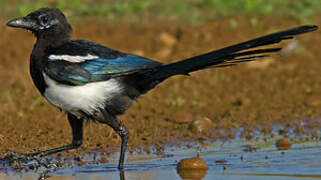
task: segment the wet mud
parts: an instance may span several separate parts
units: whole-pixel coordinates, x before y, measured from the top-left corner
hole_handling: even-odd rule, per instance
[[[213,179],[271,179],[275,180],[292,179],[320,178],[321,176],[319,169],[320,165],[320,141],[311,139],[309,140],[304,136],[290,135],[288,138],[293,142],[291,148],[286,150],[280,150],[275,143],[283,136],[277,134],[272,138],[267,138],[262,134],[257,136],[252,140],[247,140],[239,137],[239,131],[236,139],[228,142],[217,141],[198,151],[196,147],[202,145],[195,142],[191,148],[185,144],[179,148],[166,146],[163,155],[153,155],[144,153],[130,154],[125,165],[125,169],[121,171],[117,169],[117,154],[110,157],[106,160],[105,155],[98,152],[89,154],[70,157],[63,156],[42,158],[37,161],[31,161],[23,163],[18,166],[7,167],[3,165],[4,162],[0,160],[0,180],[4,179],[9,180],[21,177],[25,179],[103,179],[107,177],[114,180],[137,179],[171,179],[175,180],[186,179],[201,179],[206,180]],[[241,151],[244,146],[255,147],[256,151]],[[274,133],[280,127],[273,127]]]

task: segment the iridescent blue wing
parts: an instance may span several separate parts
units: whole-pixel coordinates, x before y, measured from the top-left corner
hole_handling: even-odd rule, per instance
[[[148,59],[143,57],[130,54],[123,54],[123,55],[116,58],[111,59],[107,59],[99,57],[94,59],[85,61],[79,64],[82,68],[89,72],[92,77],[92,79],[104,79],[104,77],[119,76],[120,76],[141,70],[156,67],[162,65],[162,63]]]
[[[122,54],[115,58],[108,58],[100,57],[91,54],[86,56],[64,55],[59,55],[49,56],[49,59],[45,67],[45,73],[55,80],[61,83],[73,85],[80,85],[85,84],[90,82],[103,81],[111,78],[112,77],[128,75],[132,73],[137,72],[141,70],[155,67],[163,65],[162,63],[155,61],[142,57],[130,54]],[[89,56],[92,59],[88,59]],[[54,59],[51,57],[55,57]]]

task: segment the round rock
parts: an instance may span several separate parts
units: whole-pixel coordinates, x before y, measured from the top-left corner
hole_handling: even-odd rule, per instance
[[[177,166],[178,171],[179,170],[190,169],[206,169],[206,170],[208,169],[208,165],[207,164],[202,158],[198,157],[194,157],[192,158],[188,158],[180,160],[180,161]]]
[[[190,123],[189,128],[192,132],[197,133],[208,131],[213,125],[213,124],[212,120],[207,117],[197,117]]]
[[[194,158],[189,158],[183,159],[178,163],[177,167],[177,171],[181,178],[184,179],[201,179],[206,176],[208,166],[205,161],[201,158],[197,157],[192,157]]]
[[[292,142],[291,144],[290,140],[286,137],[283,137],[285,138],[282,138],[278,140],[277,139],[276,146],[279,150],[287,150],[291,149]]]

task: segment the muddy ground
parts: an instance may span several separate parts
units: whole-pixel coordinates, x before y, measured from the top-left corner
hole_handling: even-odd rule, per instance
[[[171,78],[137,100],[127,113],[119,117],[130,130],[129,150],[133,151],[137,148],[155,145],[156,151],[161,150],[164,143],[177,144],[184,141],[225,139],[233,137],[238,127],[245,127],[241,135],[250,139],[252,134],[256,129],[268,134],[273,124],[281,124],[287,127],[294,127],[297,133],[305,133],[319,138],[318,129],[321,123],[321,53],[320,49],[321,35],[320,30],[313,33],[297,37],[298,48],[282,56],[278,55],[267,58],[260,62],[244,64],[234,67],[215,69],[209,69],[193,73],[191,77],[179,76]],[[244,16],[233,19],[227,18],[193,24],[185,23],[174,20],[161,19],[134,24],[124,23],[106,24],[97,20],[90,19],[81,24],[73,24],[74,32],[73,37],[95,41],[123,51],[141,55],[164,62],[172,62],[261,35],[278,30],[284,29],[298,25],[298,21],[276,17],[258,17],[258,24],[251,24],[249,18]],[[4,25],[6,21],[1,19],[0,37],[0,156],[8,149],[20,152],[29,152],[57,147],[69,143],[71,139],[71,132],[65,115],[46,102],[40,95],[34,86],[29,75],[29,56],[35,39],[30,32],[6,28]],[[118,150],[120,143],[120,138],[107,126],[95,123],[88,123],[85,127],[84,142],[83,146],[79,149],[70,153],[91,151],[95,149],[110,152]],[[189,128],[189,121],[202,116],[210,118],[210,128],[200,132]],[[320,18],[316,18],[317,24],[321,24]]]

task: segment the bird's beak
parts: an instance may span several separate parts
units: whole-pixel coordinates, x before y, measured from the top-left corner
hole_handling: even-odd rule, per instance
[[[37,26],[37,24],[27,16],[25,17],[23,17],[15,18],[11,20],[7,23],[7,27],[8,26],[16,28],[22,28],[30,30],[34,30]]]

